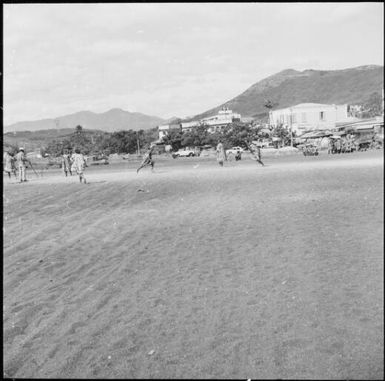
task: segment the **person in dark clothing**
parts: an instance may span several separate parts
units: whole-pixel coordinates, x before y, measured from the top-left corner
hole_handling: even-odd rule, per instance
[[[137,170],[137,173],[143,168],[149,165],[151,166],[151,170],[153,171],[155,162],[154,161],[152,158],[152,155],[154,146],[153,146],[149,148],[147,153],[146,153],[140,166]]]

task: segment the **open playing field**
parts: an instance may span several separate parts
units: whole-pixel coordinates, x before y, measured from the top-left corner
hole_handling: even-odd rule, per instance
[[[29,183],[19,184],[4,178],[3,204],[4,208],[4,288],[3,337],[4,375],[8,377],[91,378],[267,378],[382,379],[384,370],[383,269],[383,154],[383,150],[350,154],[313,157],[294,156],[265,158],[265,168],[248,159],[220,168],[214,160],[195,158],[158,160],[154,174],[146,167],[137,176],[135,163],[86,169],[87,185],[80,184],[77,177],[65,178],[58,169],[38,178],[28,171]]]

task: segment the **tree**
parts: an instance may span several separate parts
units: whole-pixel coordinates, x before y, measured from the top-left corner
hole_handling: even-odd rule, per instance
[[[278,106],[279,103],[274,101],[268,100],[267,99],[264,103],[264,107],[268,109],[269,113],[274,107]]]
[[[273,129],[272,134],[275,138],[276,137],[280,138],[282,143],[284,146],[289,145],[290,145],[291,138],[289,130],[286,128],[284,128],[282,124],[279,124]]]
[[[146,130],[141,130],[139,131],[141,139],[141,145],[142,147],[146,147],[150,146],[151,143],[158,140],[158,129],[157,127]]]
[[[264,106],[268,111],[268,119],[269,121],[270,113],[271,112],[273,108],[278,106],[278,102],[275,102],[270,100],[266,100],[264,104]],[[270,124],[270,121],[269,122]]]
[[[207,127],[203,125],[200,125],[196,127],[191,131],[186,132],[183,134],[182,143],[181,141],[182,146],[186,147],[187,146],[198,146],[198,147],[206,144],[206,139],[209,134],[207,130]]]
[[[135,153],[137,149],[137,136],[138,136],[136,132],[132,130],[126,131],[119,131],[112,133],[109,137],[105,136],[102,140],[102,146],[103,150],[108,149],[110,153]]]
[[[173,146],[172,147],[173,151],[175,151],[179,150],[182,146],[182,142],[183,134],[181,130],[179,129],[171,129],[166,136],[162,137],[165,144]]]
[[[363,108],[364,108],[362,115],[364,118],[368,118],[382,115],[383,110],[382,103],[382,96],[377,92],[373,92],[365,103]]]
[[[235,146],[240,146],[247,149],[245,141],[250,141],[256,139],[257,133],[255,129],[253,129],[251,125],[247,123],[236,122],[227,126],[224,131],[223,141],[225,148],[229,148]]]

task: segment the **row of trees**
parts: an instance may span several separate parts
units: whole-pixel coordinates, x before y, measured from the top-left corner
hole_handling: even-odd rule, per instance
[[[157,139],[158,135],[157,128],[135,131],[131,130],[114,132],[115,133],[89,131],[85,130],[78,125],[73,133],[63,137],[51,141],[40,150],[43,157],[47,154],[54,156],[60,156],[64,150],[73,150],[78,147],[85,155],[102,154],[107,155],[117,153],[133,153],[137,152],[138,148],[143,148],[149,146],[151,142]]]
[[[62,138],[53,140],[45,147],[41,149],[41,153],[44,157],[47,154],[54,156],[60,156],[64,150],[71,150],[78,148],[84,153],[88,155],[104,154],[107,155],[116,153],[121,154],[127,153],[132,154],[137,153],[139,149],[144,149],[150,146],[151,142],[158,140],[158,132],[157,128],[146,130],[135,131],[131,130],[114,132],[115,133],[88,131],[78,125],[73,133]],[[271,136],[279,137],[284,145],[290,144],[290,133],[280,125],[271,131],[267,131],[260,126],[238,122],[228,125],[220,131],[213,133],[208,132],[207,126],[199,126],[191,131],[183,132],[179,129],[170,130],[167,136],[165,136],[163,141],[165,145],[170,145],[174,151],[178,150],[184,147],[201,147],[206,145],[215,146],[221,139],[226,149],[235,146],[241,146],[245,147],[245,141],[267,138]]]
[[[361,115],[359,115],[363,118],[369,118],[382,115],[384,111],[383,108],[383,99],[381,94],[377,92],[373,92],[368,98],[366,102],[363,105],[363,111]]]
[[[209,145],[214,146],[221,140],[226,149],[235,146],[245,147],[245,141],[251,141],[266,138],[273,136],[278,137],[284,145],[290,144],[291,137],[290,132],[281,125],[268,131],[264,127],[246,123],[236,122],[228,125],[220,131],[213,133],[208,132],[207,127],[203,126],[196,127],[194,130],[187,132],[183,132],[177,129],[170,131],[168,135],[164,139],[164,143],[171,145],[173,150],[177,150],[184,147],[189,147]]]

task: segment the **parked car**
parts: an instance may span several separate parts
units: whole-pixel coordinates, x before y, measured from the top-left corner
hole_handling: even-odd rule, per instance
[[[304,144],[298,145],[297,148],[301,150],[304,156],[318,156],[319,154],[318,147],[313,143],[306,143]]]
[[[354,144],[356,148],[357,151],[365,151],[370,148],[373,142],[373,139],[374,135],[362,135],[364,136],[359,136],[354,139]]]
[[[195,156],[195,152],[194,150],[186,149],[184,150],[178,150],[177,152],[173,152],[172,155],[172,156],[174,159],[180,157],[191,157]]]
[[[108,158],[105,156],[93,156],[92,159],[91,165],[105,165],[109,164]]]
[[[244,149],[241,147],[233,147],[230,149],[226,150],[226,154],[232,154],[236,155],[239,151],[240,153],[244,152]]]
[[[259,143],[259,146],[262,148],[276,148],[276,147],[272,141],[267,141]]]

